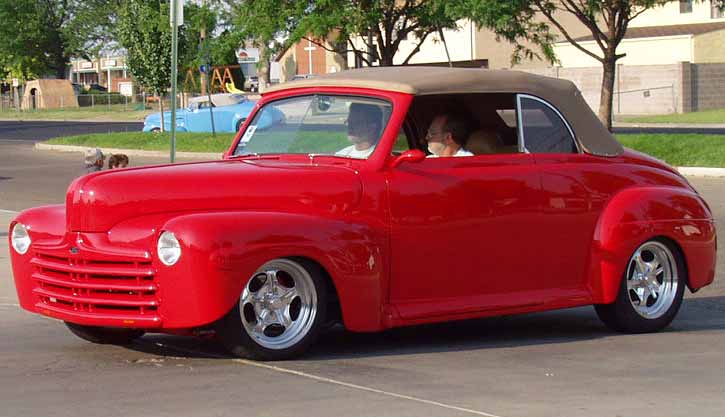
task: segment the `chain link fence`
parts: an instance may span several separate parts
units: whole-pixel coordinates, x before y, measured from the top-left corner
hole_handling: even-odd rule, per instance
[[[81,94],[74,97],[44,95],[40,94],[29,96],[23,96],[15,97],[11,94],[0,95],[0,112],[31,112],[84,110],[95,111],[134,111],[159,110],[159,97],[142,94],[127,96],[114,93],[108,94]],[[164,97],[164,107],[168,108],[171,99]]]
[[[128,112],[159,111],[161,98],[155,95],[139,94],[127,96],[116,93],[81,94],[74,96],[56,96],[39,94],[27,96],[15,96],[10,93],[0,94],[0,114],[5,113],[20,112],[24,113],[65,112],[76,111],[85,112]],[[191,99],[200,96],[199,94],[179,93],[177,97],[177,108],[184,108],[188,106]],[[164,112],[170,110],[171,98],[164,94],[163,101]],[[260,95],[250,94],[243,94],[255,100]]]

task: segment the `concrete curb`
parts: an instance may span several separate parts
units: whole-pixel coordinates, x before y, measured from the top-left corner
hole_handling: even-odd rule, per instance
[[[725,178],[725,168],[691,167],[678,167],[676,168],[683,176]],[[131,156],[160,157],[169,157],[168,151],[149,151],[125,149],[107,148],[100,148],[104,154],[122,153]],[[80,152],[84,153],[88,150],[95,149],[90,147],[67,145],[54,145],[42,143],[36,143],[34,148],[42,150],[50,150],[64,152]],[[180,158],[193,158],[200,159],[207,158],[213,160],[220,159],[222,154],[218,153],[176,152],[176,156]]]
[[[169,151],[151,151],[127,149],[109,148],[100,148],[104,154],[114,154],[121,153],[130,156],[157,157],[169,157]],[[56,145],[41,143],[35,143],[35,149],[44,150],[49,150],[63,152],[77,152],[84,153],[89,150],[95,149],[95,147],[89,147],[69,145]],[[188,158],[217,160],[221,159],[222,153],[177,152],[175,157],[182,158]]]
[[[615,122],[613,125],[614,128],[669,128],[676,129],[680,128],[699,129],[720,129],[725,128],[725,124],[715,123],[656,123],[622,122]]]
[[[700,177],[708,177],[725,178],[725,168],[694,167],[677,167],[677,169],[681,174],[685,176]]]

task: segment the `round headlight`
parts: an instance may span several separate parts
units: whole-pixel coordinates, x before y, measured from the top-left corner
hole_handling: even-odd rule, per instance
[[[171,232],[165,231],[160,236],[157,245],[157,251],[160,261],[167,266],[172,266],[177,262],[181,254],[181,247],[175,235]]]
[[[12,246],[18,253],[22,255],[26,253],[30,247],[31,241],[26,228],[22,223],[16,223],[12,229],[11,238],[11,242]]]

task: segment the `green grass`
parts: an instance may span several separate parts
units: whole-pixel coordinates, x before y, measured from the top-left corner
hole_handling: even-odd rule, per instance
[[[708,124],[725,124],[725,108],[723,109],[709,110],[703,111],[679,114],[656,115],[650,116],[626,116],[618,117],[617,120],[622,122],[641,123],[663,123]]]
[[[245,150],[250,153],[308,153],[312,148],[317,153],[334,153],[350,145],[345,133],[338,131],[324,131],[274,132],[258,131]],[[49,144],[83,146],[105,148],[150,150],[169,150],[170,133],[120,132],[116,133],[90,134],[55,138],[45,142]],[[217,134],[217,138],[212,138],[211,133],[198,133],[178,132],[176,151],[185,152],[225,152],[229,147],[234,137],[233,133]],[[397,141],[396,150],[400,147],[401,141]]]
[[[617,135],[617,139],[625,146],[650,155],[662,160],[673,166],[708,167],[725,167],[725,135],[677,134],[637,134],[635,135]]]
[[[617,135],[618,140],[625,146],[653,156],[675,166],[725,167],[725,135],[675,134],[649,134],[627,135]],[[286,135],[285,140],[273,141],[264,137],[270,133],[258,132],[246,151],[251,152],[302,152],[313,148],[322,153],[333,153],[350,144],[341,132],[300,132],[296,135]],[[108,148],[152,150],[165,151],[169,149],[170,134],[166,133],[123,132],[119,133],[85,135],[56,138],[46,142],[50,144],[71,145]],[[217,134],[217,138],[212,138],[210,133],[177,133],[177,152],[223,152],[228,149],[234,137],[232,133]]]
[[[167,151],[170,146],[170,133],[125,132],[115,133],[93,134],[55,138],[45,142],[49,144],[82,146],[107,148],[150,150]],[[224,152],[229,148],[234,137],[234,133],[218,133],[214,139],[211,133],[200,133],[178,132],[177,137],[176,150],[180,152]]]
[[[4,119],[9,120],[86,120],[90,121],[99,120],[128,121],[142,121],[150,113],[158,112],[158,107],[155,105],[153,110],[149,109],[145,110],[134,110],[136,105],[130,102],[127,106],[115,104],[110,106],[100,105],[92,108],[54,109],[42,110],[17,111],[10,109],[3,109],[0,113],[0,120]]]

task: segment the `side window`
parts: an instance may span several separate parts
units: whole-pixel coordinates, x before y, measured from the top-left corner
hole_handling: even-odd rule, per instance
[[[523,139],[526,150],[532,153],[577,153],[578,151],[573,138],[565,123],[562,119],[551,107],[540,100],[524,96],[519,96],[521,124]]]

